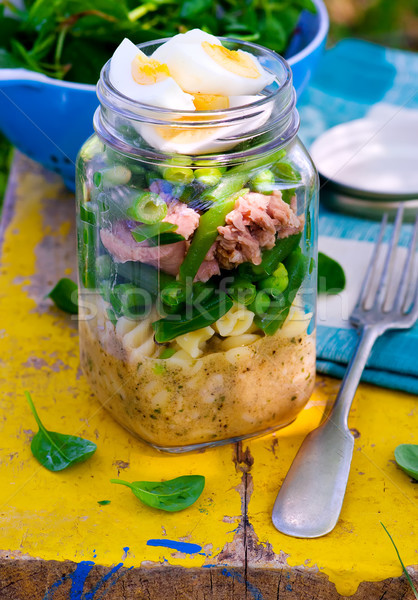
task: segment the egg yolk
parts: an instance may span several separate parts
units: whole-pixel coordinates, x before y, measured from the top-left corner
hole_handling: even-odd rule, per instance
[[[171,76],[167,65],[159,62],[158,60],[142,56],[139,54],[132,60],[131,70],[132,76],[135,82],[141,85],[152,85]]]
[[[220,45],[211,44],[205,40],[202,44],[203,50],[218,64],[227,70],[235,74],[243,77],[256,79],[261,76],[254,62],[247,54],[236,51],[232,51]]]
[[[195,94],[193,100],[194,105],[196,109],[201,111],[212,110],[224,109],[229,108],[229,98],[226,96],[207,94]]]

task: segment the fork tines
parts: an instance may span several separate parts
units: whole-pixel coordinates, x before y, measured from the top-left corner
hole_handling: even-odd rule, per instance
[[[418,318],[418,281],[416,265],[416,250],[418,235],[418,215],[417,215],[410,239],[406,251],[406,257],[403,262],[403,267],[399,269],[397,259],[399,255],[399,241],[402,225],[404,209],[404,204],[401,204],[396,215],[383,266],[381,267],[381,260],[383,249],[383,240],[388,224],[388,215],[384,214],[379,234],[363,283],[359,299],[355,311],[373,311],[400,317],[407,315],[412,322]]]

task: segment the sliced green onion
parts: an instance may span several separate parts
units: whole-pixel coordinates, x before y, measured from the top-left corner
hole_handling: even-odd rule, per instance
[[[184,285],[180,282],[176,281],[163,288],[160,293],[160,296],[163,303],[169,306],[178,306],[185,302],[186,298],[186,290]]]
[[[173,348],[164,348],[159,357],[159,359],[167,359],[174,355],[176,352],[177,351]]]
[[[222,177],[222,173],[219,169],[215,168],[200,168],[194,171],[194,176],[197,181],[205,185],[211,186],[216,185],[220,181]]]
[[[164,201],[158,194],[149,192],[142,192],[135,200],[133,206],[127,209],[128,216],[135,220],[148,224],[154,224],[160,222],[167,215],[167,205]]]
[[[194,178],[194,174],[192,169],[185,167],[169,167],[164,170],[163,175],[164,179],[170,182],[174,183],[187,184],[192,182]]]
[[[250,181],[251,188],[255,191],[261,193],[270,193],[273,191],[275,183],[275,177],[273,173],[270,169],[264,169],[252,177]]]
[[[122,165],[116,165],[107,169],[106,169],[101,172],[103,185],[123,185],[128,183],[131,178],[132,173],[128,168]]]
[[[165,164],[176,167],[177,166],[186,167],[191,165],[192,164],[192,160],[189,156],[185,155],[179,155],[181,154],[175,156],[175,158],[167,160]]]

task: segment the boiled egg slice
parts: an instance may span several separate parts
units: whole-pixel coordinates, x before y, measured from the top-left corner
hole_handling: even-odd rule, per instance
[[[261,107],[248,108],[245,120],[234,124],[217,127],[210,126],[211,115],[201,115],[197,113],[191,117],[177,120],[179,126],[157,126],[141,124],[138,129],[143,138],[153,147],[165,153],[172,154],[198,155],[229,150],[249,136],[266,122],[272,112],[272,103],[268,102]],[[237,107],[251,104],[260,99],[261,95],[230,97],[224,100],[205,99],[205,103],[228,103],[228,107]],[[194,121],[196,126],[181,126],[181,122],[185,120],[189,122]],[[206,127],[204,121],[209,122]],[[207,108],[203,110],[211,110]]]
[[[274,80],[274,76],[268,73],[254,56],[247,52],[241,50],[235,51],[225,48],[217,38],[202,31],[196,29],[183,34],[178,34],[162,45],[154,53],[152,57],[167,65],[172,76],[183,90],[192,94],[208,94],[225,96],[255,94],[259,92]]]
[[[184,92],[170,74],[169,67],[165,64],[154,58],[149,57],[142,52],[129,40],[125,38],[115,51],[110,62],[109,78],[112,85],[118,92],[135,101],[152,106],[176,110],[196,110],[193,101],[193,96]]]

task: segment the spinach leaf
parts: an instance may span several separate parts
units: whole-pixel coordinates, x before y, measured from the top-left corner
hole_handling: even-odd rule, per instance
[[[101,66],[106,62],[122,39],[127,36],[136,43],[172,36],[197,27],[216,35],[227,36],[250,41],[259,41],[279,53],[283,53],[304,9],[315,11],[312,0],[287,0],[283,2],[272,0],[238,2],[238,0],[158,0],[138,3],[131,0],[28,0],[22,9],[13,8],[13,2],[7,2],[8,8],[14,12],[13,19],[5,15],[4,7],[0,6],[0,47],[3,66],[22,66],[56,78],[89,83],[97,83]]]
[[[212,295],[208,298],[204,298],[196,301],[192,307],[191,312],[187,307],[185,312],[175,315],[175,318],[166,317],[152,323],[155,334],[155,340],[159,343],[166,343],[181,335],[183,335],[210,325],[216,321],[229,311],[233,304],[232,299],[219,289],[217,294]]]
[[[25,395],[38,426],[39,430],[32,439],[31,445],[31,449],[34,456],[45,468],[53,472],[60,471],[77,463],[85,461],[95,452],[97,448],[96,444],[90,441],[79,437],[48,431],[41,422],[33,403],[29,392],[25,391]]]
[[[66,278],[62,278],[47,295],[55,304],[60,309],[71,314],[77,314],[78,312],[77,295],[78,285],[70,279]]]
[[[344,271],[340,264],[336,261],[323,253],[319,252],[318,255],[318,293],[338,294],[340,292],[345,289],[346,280]]]
[[[192,505],[199,497],[204,489],[205,481],[204,476],[198,475],[191,475],[178,477],[174,479],[160,482],[155,482],[139,481],[130,483],[119,479],[112,479],[111,483],[124,485],[130,488],[136,497],[140,499],[145,504],[154,508],[170,512],[176,512],[184,509]]]
[[[418,445],[408,444],[401,444],[396,448],[394,453],[396,462],[400,468],[412,478],[418,481]]]

